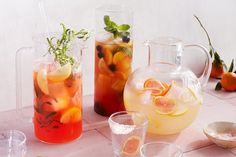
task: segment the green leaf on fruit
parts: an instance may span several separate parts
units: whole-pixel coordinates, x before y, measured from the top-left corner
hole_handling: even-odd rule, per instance
[[[219,81],[216,85],[215,90],[218,91],[222,89],[222,86],[220,82]]]
[[[232,59],[228,72],[233,72],[234,66],[234,59]]]

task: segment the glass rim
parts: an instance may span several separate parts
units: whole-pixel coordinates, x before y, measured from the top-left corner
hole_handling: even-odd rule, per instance
[[[104,4],[99,6],[94,10],[101,12],[116,13],[126,13],[133,14],[133,10],[129,7],[126,5],[110,4]],[[111,9],[113,8],[116,7],[120,9]]]
[[[16,130],[4,130],[6,131],[2,131],[1,130],[0,135],[2,134],[6,134],[9,135],[9,138],[13,132],[14,135],[19,135],[24,138],[22,139],[24,140],[20,140],[19,138],[16,138],[20,141],[17,145],[17,147],[24,145],[26,142],[26,136],[22,131]],[[8,137],[7,135],[6,137]]]
[[[166,46],[164,45],[171,46],[176,46],[184,44],[182,43],[184,42],[180,39],[175,37],[169,36],[160,36],[162,37],[158,37],[148,40],[144,41],[144,45],[147,46],[151,45],[150,44],[157,45]]]
[[[143,155],[144,155],[143,150],[144,148],[150,145],[156,144],[160,145],[171,146],[177,149],[180,154],[178,155],[182,155],[178,157],[181,157],[183,155],[183,151],[180,146],[172,143],[161,141],[151,141],[153,142],[149,142],[144,144],[140,147],[140,154]]]
[[[119,123],[118,123],[111,119],[117,115],[122,115],[130,113],[137,113],[144,116],[145,119],[143,123],[139,125],[127,125],[130,126],[135,126],[136,129],[138,129],[148,125],[148,118],[144,113],[137,111],[118,111],[120,112],[116,112],[110,115],[108,119],[108,123],[110,124],[110,123],[114,125],[123,125]]]

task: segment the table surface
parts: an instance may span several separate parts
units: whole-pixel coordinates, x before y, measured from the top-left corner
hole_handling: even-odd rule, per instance
[[[84,96],[83,113],[83,133],[80,138],[71,142],[64,144],[48,144],[41,142],[34,137],[33,126],[31,123],[21,120],[15,115],[16,111],[14,110],[3,112],[0,113],[0,131],[11,129],[15,129],[23,131],[26,135],[27,139],[27,153],[26,157],[99,157],[97,156],[106,157],[113,157],[110,133],[107,121],[107,117],[100,116],[93,111],[93,96]],[[232,157],[236,156],[236,148],[228,149],[224,149],[217,146],[207,139],[203,132],[203,128],[208,124],[215,121],[225,121],[236,122],[236,92],[214,91],[214,87],[216,83],[216,80],[210,80],[204,91],[204,102],[197,118],[190,126],[178,134],[169,136],[161,136],[147,135],[146,142],[155,141],[167,141],[179,145],[184,151],[183,157]],[[24,112],[33,112],[31,108],[26,108]]]

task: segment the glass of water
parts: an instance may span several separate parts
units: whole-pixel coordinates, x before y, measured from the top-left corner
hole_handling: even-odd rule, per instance
[[[4,131],[0,132],[0,156],[3,157],[25,157],[26,153],[26,137],[24,133],[20,131],[16,130],[6,130],[8,131]]]
[[[109,117],[108,121],[111,131],[112,141],[113,151],[116,157],[127,157],[125,156],[134,157],[141,155],[139,151],[141,146],[144,142],[148,125],[148,120],[145,114],[143,113],[132,111],[124,111],[120,112],[117,112],[113,114]]]
[[[149,142],[151,143],[147,143],[141,146],[140,151],[141,157],[182,157],[183,153],[179,146],[165,142]]]

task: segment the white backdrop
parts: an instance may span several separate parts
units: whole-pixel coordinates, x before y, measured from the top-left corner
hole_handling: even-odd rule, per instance
[[[94,0],[44,0],[45,4],[45,8],[50,24],[50,31],[59,31],[60,27],[59,24],[63,22],[70,27],[76,29],[83,28],[94,29],[94,9],[98,6],[105,3],[120,3],[131,6],[134,11],[134,60],[133,65],[134,69],[140,66],[146,65],[146,50],[142,43],[144,40],[163,35],[174,36],[182,39],[188,43],[198,43],[207,46],[207,41],[205,35],[192,15],[194,14],[198,15],[208,30],[214,46],[228,65],[232,58],[236,58],[236,1],[234,0],[145,0]],[[46,28],[39,13],[38,4],[38,0],[0,0],[0,89],[0,111],[11,109],[15,109],[15,53],[17,49],[23,46],[28,46],[32,45],[32,36],[35,34],[45,32]],[[84,90],[83,95],[93,94],[93,76],[94,44],[93,36],[88,43],[88,48],[84,54],[83,64],[84,76],[83,80]]]

